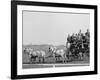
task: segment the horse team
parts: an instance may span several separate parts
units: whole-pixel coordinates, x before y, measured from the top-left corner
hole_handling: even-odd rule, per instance
[[[45,51],[41,50],[36,50],[33,48],[24,48],[24,53],[28,55],[30,59],[30,62],[33,62],[37,60],[38,59],[40,63],[44,63],[45,62],[44,59],[52,56],[55,60],[55,62],[58,57],[59,57],[63,58],[63,62],[64,62],[65,56],[65,51],[62,49],[57,49],[56,47],[50,46],[48,49],[48,53],[50,53],[48,56]]]
[[[57,61],[57,60],[61,59],[63,63],[65,63],[69,61],[74,60],[73,58],[77,57],[78,58],[81,60],[83,60],[85,52],[86,53],[90,54],[89,53],[89,42],[90,34],[88,30],[87,31],[85,34],[81,33],[81,29],[80,32],[78,34],[70,36],[68,35],[67,39],[66,46],[64,49],[60,49],[55,46],[49,46],[47,52],[48,50],[49,55],[46,54],[48,53],[43,50],[36,50],[33,48],[24,48],[24,50],[23,50],[25,54],[28,54],[29,58],[31,63],[36,61],[38,59],[39,62],[41,63],[45,63],[45,58],[48,58],[52,56],[54,60],[55,64]]]

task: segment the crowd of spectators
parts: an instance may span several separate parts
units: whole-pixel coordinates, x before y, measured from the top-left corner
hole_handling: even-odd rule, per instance
[[[87,53],[89,57],[90,43],[90,33],[88,29],[87,30],[85,33],[82,33],[80,29],[79,33],[74,34],[74,32],[72,35],[68,35],[67,39],[67,43],[70,43],[70,49],[71,53],[76,55],[80,52],[85,53]]]

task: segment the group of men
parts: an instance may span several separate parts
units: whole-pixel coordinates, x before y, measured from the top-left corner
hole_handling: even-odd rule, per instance
[[[89,56],[90,42],[90,33],[88,29],[87,30],[85,33],[82,33],[80,29],[79,33],[74,34],[70,35],[68,35],[67,39],[67,43],[70,43],[70,52],[74,55],[76,55],[80,53],[80,52],[85,53],[87,53],[88,57]],[[67,48],[67,45],[66,46]]]

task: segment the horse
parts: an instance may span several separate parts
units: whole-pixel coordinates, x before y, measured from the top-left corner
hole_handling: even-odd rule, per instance
[[[38,58],[41,63],[44,62],[44,59],[46,55],[45,51],[41,50],[37,50],[37,51],[31,48],[25,48],[24,51],[24,53],[27,53],[29,57],[31,62],[33,62],[33,58],[35,62],[37,58]]]
[[[31,63],[33,62],[33,58],[35,61],[37,57],[38,57],[35,52],[34,53],[32,48],[24,48],[24,53],[27,54],[30,60],[30,64]],[[33,54],[34,54],[34,55],[33,56]]]
[[[44,60],[46,56],[46,55],[45,51],[41,50],[37,50],[39,51],[35,51],[38,57],[40,62],[42,63],[43,62],[44,64]]]
[[[65,55],[65,51],[62,49],[58,49],[55,47],[49,47],[49,51],[53,53],[52,54],[55,59],[56,62],[57,57],[61,57],[62,59],[62,61],[64,64],[66,56]]]

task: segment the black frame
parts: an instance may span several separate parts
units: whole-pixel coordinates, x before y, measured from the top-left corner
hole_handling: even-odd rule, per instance
[[[32,78],[37,78],[48,77],[52,77],[67,76],[71,76],[80,75],[84,75],[97,74],[97,6],[95,5],[86,5],[76,4],[72,4],[56,3],[41,2],[25,1],[11,1],[11,79],[17,79]],[[95,55],[94,58],[94,65],[95,63],[94,68],[95,68],[94,71],[90,71],[76,72],[59,73],[41,74],[37,74],[33,75],[34,74],[28,75],[17,75],[17,5],[32,5],[43,6],[58,7],[63,7],[67,8],[65,7],[71,8],[75,8],[90,9],[94,9],[94,16],[95,16],[94,20],[95,18],[94,23],[94,37],[95,35],[94,40],[94,47],[95,45],[94,50]]]

